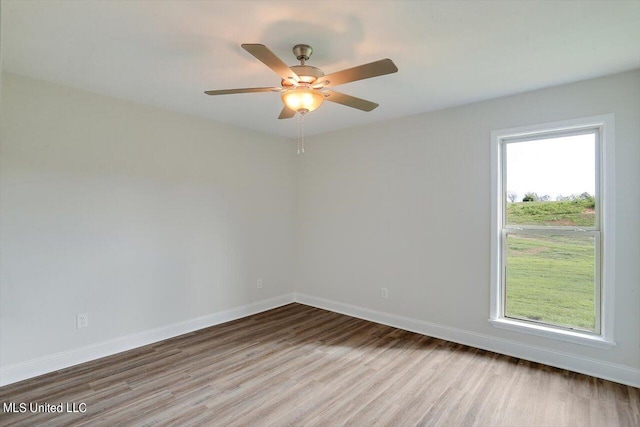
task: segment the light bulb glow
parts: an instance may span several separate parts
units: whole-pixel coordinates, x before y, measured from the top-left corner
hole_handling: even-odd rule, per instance
[[[315,110],[322,104],[324,97],[320,92],[311,88],[302,86],[304,87],[297,87],[286,90],[281,96],[282,100],[286,107],[294,111],[301,112],[309,112]]]

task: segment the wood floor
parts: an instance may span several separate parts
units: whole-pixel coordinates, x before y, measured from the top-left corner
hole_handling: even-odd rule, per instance
[[[640,389],[456,344],[298,304],[291,304],[280,308],[1,388],[0,402],[22,402],[86,404],[86,413],[4,413],[0,414],[0,425],[105,425],[215,425],[286,426],[290,425],[429,426],[640,426]]]

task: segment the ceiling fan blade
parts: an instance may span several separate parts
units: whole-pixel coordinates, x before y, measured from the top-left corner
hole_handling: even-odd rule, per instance
[[[271,87],[261,87],[259,88],[247,88],[235,89],[217,90],[205,91],[204,93],[208,95],[220,95],[233,94],[243,93],[266,92],[277,92],[281,90],[281,88]]]
[[[283,79],[296,83],[300,81],[299,76],[290,69],[288,65],[279,58],[265,46],[261,44],[243,44],[240,46],[270,68]]]
[[[278,118],[279,119],[287,119],[292,118],[295,116],[296,112],[284,106]]]
[[[364,111],[368,112],[371,111],[379,106],[379,104],[335,91],[330,90],[326,90],[322,92],[325,96],[325,100],[333,102]]]
[[[351,82],[393,73],[398,71],[397,67],[390,58],[377,61],[333,73],[323,76],[317,79],[317,84],[320,84],[324,87],[331,87]]]

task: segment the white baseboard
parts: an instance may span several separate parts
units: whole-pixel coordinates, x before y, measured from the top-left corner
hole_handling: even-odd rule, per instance
[[[630,367],[611,363],[514,341],[477,333],[369,309],[357,306],[299,293],[294,293],[294,300],[299,303],[335,312],[421,334],[502,354],[556,367],[640,388],[640,370]]]
[[[147,345],[197,330],[212,326],[272,309],[294,302],[294,294],[287,294],[193,319],[153,329],[111,340],[62,352],[16,364],[0,368],[0,386],[6,385],[100,358]]]
[[[6,385],[44,374],[160,341],[194,331],[265,311],[295,302],[355,317],[425,335],[527,360],[581,373],[640,388],[640,370],[634,368],[504,339],[369,309],[362,307],[298,293],[291,293],[201,317],[95,344],[3,367],[0,370],[0,386]]]

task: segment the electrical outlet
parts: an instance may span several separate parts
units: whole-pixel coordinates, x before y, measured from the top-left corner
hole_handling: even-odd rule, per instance
[[[78,314],[77,315],[77,328],[84,328],[89,326],[89,324],[88,313],[80,313]]]
[[[264,279],[261,278],[257,279],[257,287],[258,289],[262,289],[263,287],[263,280]]]
[[[381,288],[381,298],[384,299],[388,299],[388,288]]]

